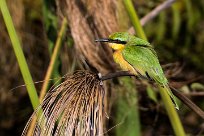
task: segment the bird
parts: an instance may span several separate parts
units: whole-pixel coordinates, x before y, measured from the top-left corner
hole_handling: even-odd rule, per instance
[[[116,63],[122,68],[120,69],[127,71],[132,74],[138,77],[146,78],[147,79],[156,82],[156,84],[162,87],[166,90],[172,101],[175,106],[175,108],[179,110],[179,108],[175,98],[173,94],[170,89],[168,81],[163,71],[159,62],[157,54],[152,45],[147,41],[130,34],[127,32],[116,32],[114,33],[109,35],[108,38],[96,39],[95,42],[105,42],[109,43],[109,45],[113,50],[113,58]]]

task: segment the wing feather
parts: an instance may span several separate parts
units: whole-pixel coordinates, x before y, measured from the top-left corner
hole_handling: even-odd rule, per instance
[[[151,79],[155,80],[158,84],[165,85],[166,85],[168,81],[167,80],[164,74],[157,57],[156,53],[153,48],[149,49],[149,47],[138,46],[132,45],[126,45],[126,46],[122,52],[122,54],[125,60],[136,69],[136,71],[140,72],[140,74],[148,78],[148,76],[152,78]]]

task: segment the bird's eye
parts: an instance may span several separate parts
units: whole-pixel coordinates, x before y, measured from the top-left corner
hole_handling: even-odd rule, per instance
[[[124,44],[128,43],[125,41],[119,41],[119,43]]]
[[[120,39],[115,39],[114,42],[117,43],[122,44],[126,44],[126,42],[124,41],[118,40]]]

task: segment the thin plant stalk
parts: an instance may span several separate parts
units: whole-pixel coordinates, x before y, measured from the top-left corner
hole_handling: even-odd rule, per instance
[[[174,131],[177,136],[185,136],[185,133],[182,124],[174,106],[168,94],[167,93],[168,90],[163,89],[165,88],[159,87],[160,93],[161,96],[163,101],[168,115]],[[134,8],[133,4],[131,0],[124,0],[124,3],[128,13],[130,17],[130,19],[133,25],[135,30],[140,38],[147,40],[146,36],[138,18],[136,10]]]
[[[146,36],[140,23],[137,13],[134,8],[134,6],[131,0],[123,0],[124,2],[124,4],[125,6],[131,21],[134,28],[137,33],[138,36],[145,40],[147,40]]]
[[[53,71],[55,63],[58,57],[59,51],[61,47],[61,44],[64,32],[65,32],[67,23],[65,16],[63,19],[61,28],[58,35],[54,50],[50,61],[46,75],[44,81],[45,81],[42,86],[42,88],[40,94],[40,101],[42,101],[44,97],[49,86],[49,79],[51,78]]]
[[[28,65],[27,65],[25,57],[22,50],[20,41],[15,30],[9,11],[7,7],[6,1],[4,0],[0,0],[0,8],[6,25],[11,41],[16,57],[22,74],[27,90],[32,104],[34,111],[37,108],[40,103],[39,102],[39,101],[36,89],[33,82],[31,75],[29,71]]]

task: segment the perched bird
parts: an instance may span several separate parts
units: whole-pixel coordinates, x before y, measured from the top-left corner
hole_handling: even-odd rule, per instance
[[[167,92],[175,106],[176,109],[179,109],[174,96],[172,93],[170,87],[169,89],[168,81],[164,74],[159,62],[157,55],[154,49],[150,43],[144,40],[129,34],[130,33],[124,32],[117,32],[110,35],[109,38],[100,39],[94,40],[97,42],[108,42],[110,47],[114,50],[113,57],[115,62],[120,65],[120,66],[123,70],[128,71],[136,76],[140,77],[144,77],[150,80],[152,80],[156,82],[159,86],[166,88]]]

